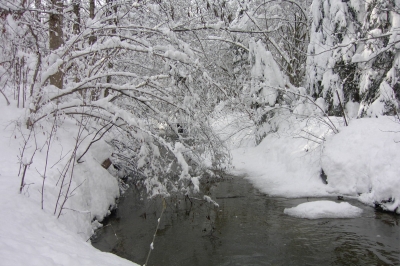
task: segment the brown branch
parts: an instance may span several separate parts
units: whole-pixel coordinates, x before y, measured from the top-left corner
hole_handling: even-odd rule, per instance
[[[114,125],[112,125],[102,133],[98,139],[94,140],[94,139],[98,134],[101,130],[102,130],[107,126],[110,124],[110,123],[104,126],[99,130],[98,130],[90,143],[86,149],[81,156],[77,159],[77,163],[81,163],[84,161],[80,161],[81,159],[87,152],[90,148],[92,144],[100,140]]]
[[[8,99],[2,90],[0,90],[0,92],[4,97],[7,103],[7,107],[8,105],[9,107],[10,103]]]

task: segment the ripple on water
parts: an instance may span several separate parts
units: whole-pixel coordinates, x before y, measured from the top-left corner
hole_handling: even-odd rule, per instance
[[[236,177],[232,180],[219,182],[205,189],[206,193],[218,202],[219,209],[199,201],[173,197],[168,200],[168,208],[163,215],[148,265],[357,265],[400,265],[400,237],[399,216],[376,212],[371,208],[353,200],[350,203],[364,210],[362,217],[351,219],[320,219],[312,220],[295,218],[284,214],[283,210],[314,199],[301,198],[297,199],[272,198],[259,192],[243,178]],[[160,199],[140,200],[140,191],[131,190],[121,201],[115,216],[108,219],[108,225],[98,231],[97,236],[92,242],[94,246],[104,251],[109,251],[140,264],[144,264],[162,206]]]

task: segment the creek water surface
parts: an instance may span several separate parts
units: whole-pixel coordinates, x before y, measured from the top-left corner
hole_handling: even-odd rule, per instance
[[[321,198],[303,198],[291,199],[271,197],[259,192],[243,177],[230,177],[217,182],[204,184],[203,191],[219,204],[219,208],[202,200],[202,196],[196,198],[173,197],[166,199],[167,207],[161,218],[151,255],[147,265],[197,265],[201,266],[212,265],[400,265],[400,216],[392,214],[377,212],[372,208],[350,199],[346,201],[364,210],[362,217],[351,219],[320,219],[314,220],[294,218],[283,213],[284,209],[309,201],[321,200]],[[134,188],[128,190],[122,198],[115,213],[104,222],[104,227],[98,230],[92,242],[93,246],[103,251],[111,252],[141,265],[145,262],[163,206],[161,198],[147,200],[140,189]],[[323,198],[336,201],[335,198]]]

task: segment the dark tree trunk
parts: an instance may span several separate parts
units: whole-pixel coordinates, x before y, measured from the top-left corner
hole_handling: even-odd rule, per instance
[[[94,19],[95,15],[95,0],[90,0],[89,5],[89,15],[92,20]],[[97,39],[95,35],[91,35],[89,38],[89,44],[91,45],[95,43]]]
[[[63,2],[59,0],[51,0],[52,8],[52,12],[49,18],[49,47],[51,51],[54,51],[61,47],[64,43],[63,36]],[[61,65],[57,72],[49,78],[50,84],[55,86],[62,90],[63,86],[63,74],[62,69]]]
[[[75,18],[73,28],[73,33],[76,34],[80,33],[80,25],[81,21],[80,12],[80,0],[74,0],[73,3],[73,11],[75,15]]]

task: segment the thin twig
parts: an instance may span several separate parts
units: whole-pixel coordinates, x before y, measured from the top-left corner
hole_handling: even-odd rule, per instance
[[[44,208],[44,187],[46,178],[46,174],[48,166],[49,153],[51,144],[52,137],[56,126],[56,117],[57,119],[56,115],[54,118],[54,122],[53,123],[48,141],[46,155],[45,167],[43,177],[41,193],[41,205],[42,211]]]
[[[77,163],[81,163],[84,161],[81,161],[82,157],[87,153],[90,148],[92,144],[100,140],[114,125],[112,124],[110,123],[104,126],[99,130],[98,130],[90,143],[86,149],[82,154],[77,160]],[[111,126],[107,129],[96,139],[95,138],[99,133],[102,130],[107,126],[109,125],[111,124]]]
[[[163,206],[161,214],[159,219],[158,220],[157,226],[155,232],[153,236],[153,239],[150,245],[150,247],[146,261],[144,265],[145,266],[147,265],[151,252],[154,248],[154,243],[156,235],[157,232],[160,224],[161,219],[165,209],[166,209],[166,202],[164,198],[163,199]]]

